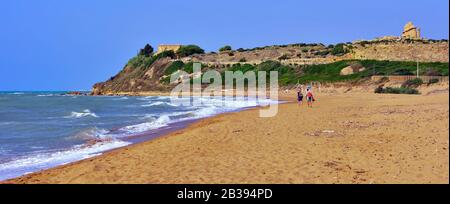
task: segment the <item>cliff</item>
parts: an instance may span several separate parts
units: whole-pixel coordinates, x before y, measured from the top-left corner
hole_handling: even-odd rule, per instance
[[[153,91],[163,91],[169,89],[168,85],[160,83],[160,78],[163,74],[166,67],[171,63],[169,58],[161,58],[163,59],[158,59],[149,66],[140,66],[136,67],[129,63],[125,67],[125,68],[116,75],[112,77],[108,80],[104,82],[98,83],[93,86],[92,95],[113,95],[119,92],[130,92]]]
[[[449,62],[449,46],[448,42],[437,41],[439,42],[431,41],[418,40],[414,41],[386,41],[374,42],[369,44],[363,43],[357,43],[353,44],[354,48],[352,50],[351,57],[349,58],[356,59],[370,59],[379,60],[402,61],[436,62]]]
[[[177,70],[192,71],[192,62],[201,62],[204,69],[214,69],[220,72],[227,70],[259,70],[258,65],[268,61],[277,63],[269,63],[272,69],[284,70],[280,74],[282,85],[288,85],[310,77],[301,75],[309,72],[314,76],[312,69],[331,69],[338,73],[350,64],[346,62],[366,60],[412,62],[419,61],[423,63],[432,62],[437,62],[441,64],[427,63],[427,69],[434,69],[441,74],[448,75],[449,45],[447,40],[436,41],[430,40],[375,40],[373,41],[363,41],[351,43],[343,43],[332,46],[326,46],[322,44],[298,44],[269,46],[250,49],[241,49],[216,53],[194,54],[187,57],[178,58],[173,51],[160,52],[153,56],[145,56],[139,55],[131,59],[119,73],[108,80],[94,85],[92,95],[107,95],[127,92],[132,93],[151,91],[168,91],[172,86],[168,84],[169,75]],[[396,69],[405,69],[415,70],[415,63],[390,63],[383,72],[383,63],[370,62],[362,62],[368,66],[378,67],[378,73],[386,74],[405,70],[394,70],[395,66],[403,66]],[[355,76],[335,77],[336,78],[313,76],[318,79],[332,79],[332,81],[340,80],[355,79]],[[370,73],[362,73],[358,77],[368,77]],[[327,66],[314,66],[323,64]],[[243,67],[244,63],[248,67]],[[322,72],[327,76],[327,72]],[[337,63],[342,61],[345,63]]]

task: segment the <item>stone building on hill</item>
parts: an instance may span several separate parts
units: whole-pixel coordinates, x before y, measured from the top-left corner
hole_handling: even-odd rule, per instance
[[[408,22],[404,27],[401,37],[403,39],[421,39],[421,37],[420,28],[415,26],[414,25],[412,22]]]
[[[161,53],[162,52],[171,50],[175,52],[177,52],[181,47],[181,45],[175,44],[170,45],[166,44],[161,44],[163,45],[159,45],[158,48],[157,54]]]

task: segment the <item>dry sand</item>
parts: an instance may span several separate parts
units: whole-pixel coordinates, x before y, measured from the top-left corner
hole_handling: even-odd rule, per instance
[[[260,118],[257,109],[221,115],[196,122],[187,128],[156,139],[109,152],[97,157],[32,174],[8,181],[6,183],[449,183],[449,96],[448,91],[418,96],[406,95],[378,95],[370,93],[337,93],[332,95],[320,94],[313,108],[300,107],[295,103],[279,105],[279,114],[272,118]]]

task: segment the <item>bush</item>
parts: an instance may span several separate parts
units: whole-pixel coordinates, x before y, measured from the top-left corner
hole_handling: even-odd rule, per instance
[[[422,79],[418,78],[414,78],[416,79],[411,79],[404,82],[401,86],[403,88],[416,88],[423,84],[423,83]]]
[[[327,50],[322,50],[324,51],[318,51],[314,54],[321,56],[326,56],[331,52]]]
[[[220,52],[229,51],[233,50],[232,49],[232,47],[228,45],[225,46],[219,49]]]
[[[431,79],[430,79],[427,84],[428,85],[434,84],[439,82],[439,79],[435,78]]]
[[[340,43],[336,45],[332,48],[331,53],[333,55],[338,55],[336,56],[342,55],[348,53],[348,52],[347,48],[346,50],[343,43]]]
[[[242,52],[247,51],[245,49],[241,48],[240,48],[235,51]]]
[[[166,50],[168,51],[164,51],[158,54],[156,57],[158,59],[169,57],[172,59],[174,59],[176,56],[175,52],[171,50]]]
[[[374,92],[377,93],[383,93],[384,91],[383,87],[381,86],[380,86],[376,88]]]
[[[441,76],[442,74],[437,70],[429,68],[425,73],[426,76]]]
[[[181,61],[175,61],[171,63],[172,64],[168,66],[165,70],[164,74],[166,75],[170,75],[175,72],[183,68],[185,64]]]
[[[284,54],[277,59],[279,60],[286,60],[291,59],[285,54]]]
[[[146,44],[144,48],[140,50],[139,55],[144,55],[142,56],[150,57],[153,53],[154,50],[153,47],[148,44]]]
[[[248,64],[244,64],[236,63],[238,64],[234,64],[227,70],[230,71],[234,71],[232,72],[239,71],[243,71],[241,72],[245,73],[249,71],[255,71],[255,67],[252,65]]]
[[[410,70],[402,68],[400,69],[398,69],[393,72],[392,75],[414,75],[414,72],[413,74]]]
[[[177,55],[181,57],[185,57],[190,56],[194,54],[204,54],[204,50],[199,47],[200,46],[194,45],[188,45],[184,46],[180,46],[182,47],[176,52]]]
[[[241,62],[247,62],[246,58],[244,58],[246,57],[242,58],[238,61]]]
[[[403,87],[399,88],[389,87],[385,88],[379,87],[375,89],[375,93],[379,93],[394,94],[419,94],[419,91],[417,89],[411,88],[405,88]]]
[[[264,62],[263,62],[257,66],[257,69],[260,71],[265,71],[269,72],[271,71],[275,71],[280,67],[283,65],[279,62],[275,61],[266,61]]]
[[[190,74],[193,73],[194,62],[191,62],[184,64],[183,71],[185,71],[185,72]],[[203,64],[201,64],[201,69],[202,69],[207,66]]]

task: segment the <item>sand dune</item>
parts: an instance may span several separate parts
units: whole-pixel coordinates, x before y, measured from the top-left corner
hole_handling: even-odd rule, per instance
[[[259,118],[257,109],[234,113],[226,114],[196,122],[189,127],[160,138],[109,152],[101,156],[10,180],[8,183],[449,183],[449,96],[448,92],[425,96],[395,95],[378,95],[370,93],[354,93],[327,95],[318,93],[318,99],[313,108],[301,107],[294,103],[280,105],[279,114],[272,118]]]

